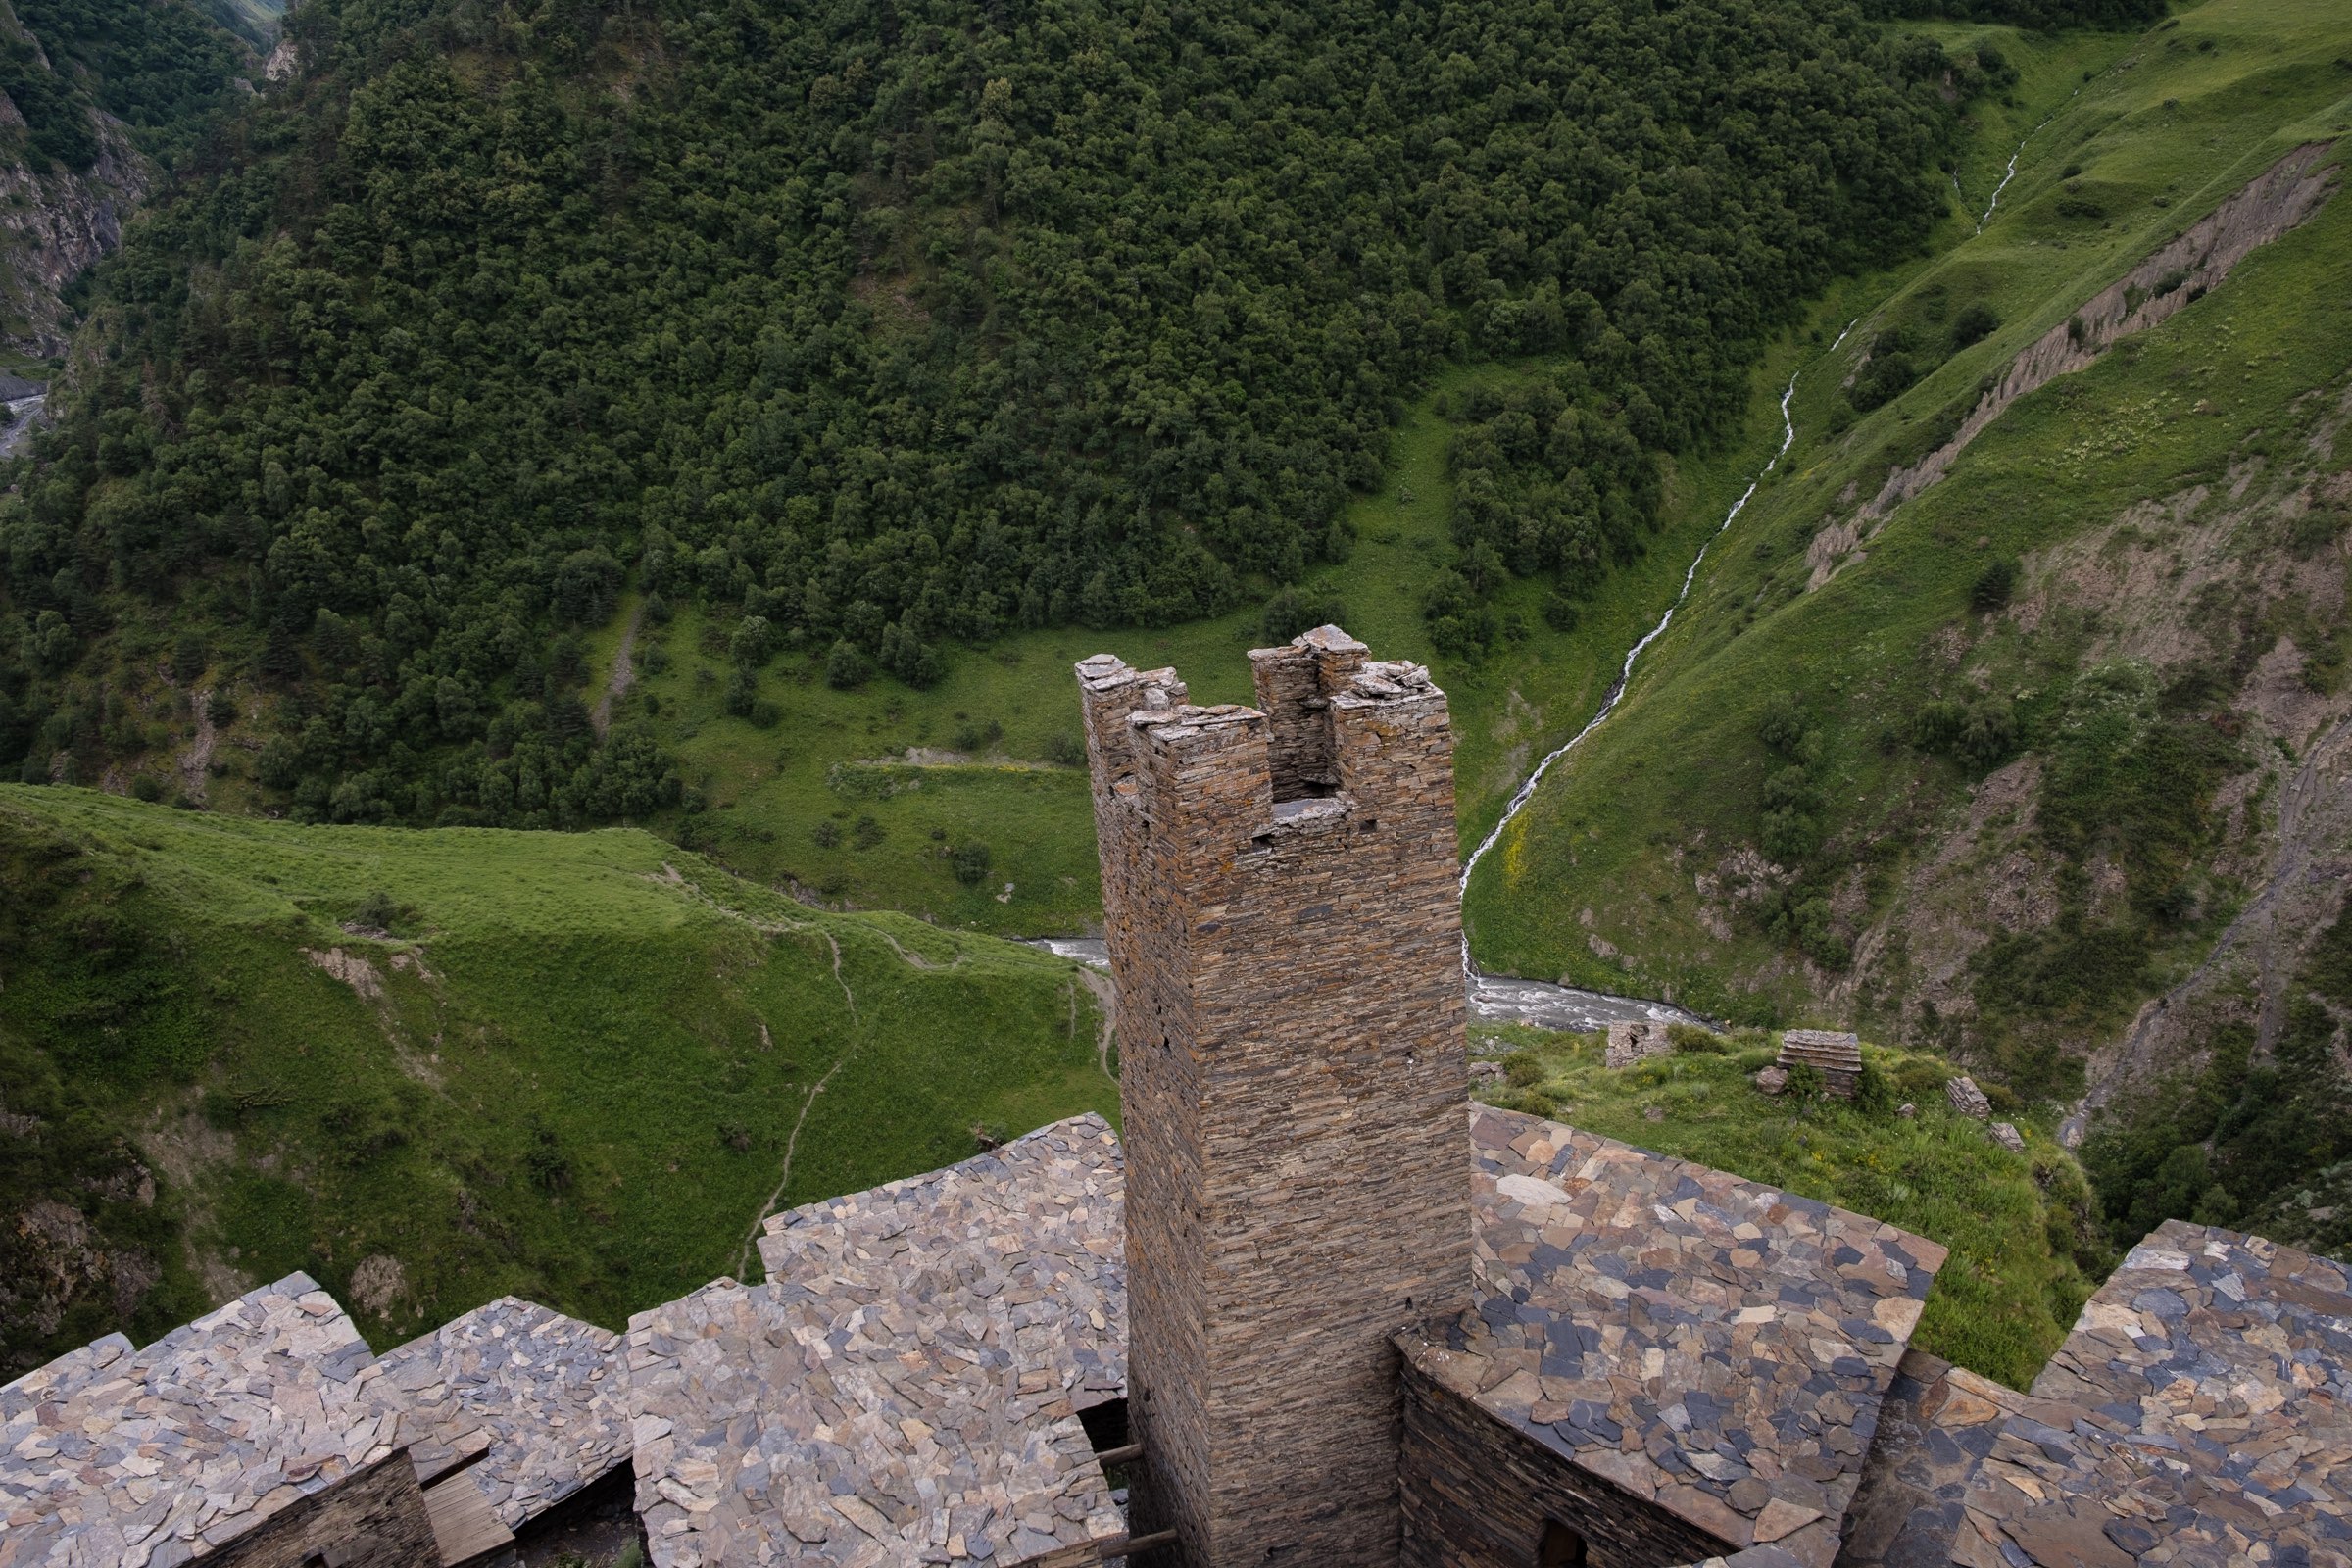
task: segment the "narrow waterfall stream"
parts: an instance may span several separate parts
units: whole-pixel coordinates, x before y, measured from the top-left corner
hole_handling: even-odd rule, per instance
[[[1589,1033],[1622,1021],[1676,1021],[1714,1027],[1714,1021],[1663,1001],[1620,996],[1536,980],[1487,974],[1472,961],[1465,937],[1462,959],[1471,1012],[1479,1020]],[[1651,627],[1628,651],[1596,712],[1571,739],[1544,756],[1509,801],[1498,822],[1463,862],[1458,884],[1465,895],[1473,872],[1530,800],[1549,769],[1594,731],[1620,705],[1639,657],[1663,634],[1687,600],[1707,554],[1753,498],[1762,483],[1791,448],[1796,434],[1790,408],[1801,369],[1791,374],[1778,403],[1785,426],[1781,443],[1699,548],[1686,571],[1676,597]],[[1036,938],[1029,944],[1107,972],[1107,946],[1101,938]],[[1842,345],[1856,322],[1849,322],[1831,346],[1830,353]]]
[[[1465,933],[1462,958],[1474,1015],[1494,1021],[1532,1023],[1544,1027],[1590,1030],[1619,1019],[1651,1019],[1708,1024],[1712,1022],[1665,1002],[1613,996],[1545,983],[1486,974],[1472,961]],[[1458,883],[1465,897],[1475,869],[1529,802],[1548,771],[1602,724],[1622,702],[1638,659],[1669,626],[1689,596],[1707,554],[1751,501],[1763,481],[1791,448],[1796,434],[1790,408],[1802,367],[1788,378],[1779,404],[1784,422],[1784,439],[1703,543],[1687,569],[1678,594],[1657,620],[1627,652],[1618,674],[1592,718],[1568,741],[1544,757],[1511,798],[1495,825],[1463,862]],[[1829,353],[1840,347],[1856,322],[1851,320],[1832,344]]]

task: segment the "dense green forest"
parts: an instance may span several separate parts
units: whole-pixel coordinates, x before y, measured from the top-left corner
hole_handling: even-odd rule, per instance
[[[0,85],[25,122],[22,134],[36,172],[59,167],[78,172],[91,167],[102,151],[90,111],[94,106],[124,123],[137,150],[168,163],[190,150],[241,97],[235,81],[249,64],[249,52],[230,29],[230,22],[177,0],[13,0],[17,28],[0,29]]]
[[[1171,623],[1213,612],[1348,552],[1344,501],[1378,476],[1401,397],[1443,361],[1544,354],[1550,384],[1482,419],[1462,453],[1461,564],[1432,586],[1431,615],[1464,649],[1510,635],[1480,603],[1509,573],[1555,579],[1563,613],[1608,564],[1641,552],[1658,501],[1653,456],[1719,441],[1738,420],[1760,341],[1834,273],[1906,254],[1944,206],[1943,159],[1985,65],[1876,27],[1843,0],[1371,7],[839,6],[817,17],[771,8],[409,7],[315,0],[289,23],[318,71],[248,112],[104,270],[94,367],[0,516],[0,764],[29,780],[81,777],[144,748],[139,691],[162,672],[263,725],[262,782],[305,816],[559,825],[645,811],[676,796],[676,777],[646,735],[589,725],[575,629],[607,620],[631,573],[651,611],[701,600],[753,671],[785,645],[829,649],[828,679],[934,679],[945,645],[1026,625]],[[109,632],[130,623],[170,651],[132,665]]]
[[[1869,0],[1869,9],[1874,15],[1908,18],[1946,18],[1959,21],[2001,23],[2035,29],[2078,27],[2125,28],[2144,26],[2165,17],[2170,0]]]

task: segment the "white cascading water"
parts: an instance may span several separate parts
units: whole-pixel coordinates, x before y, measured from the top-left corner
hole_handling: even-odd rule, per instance
[[[1618,674],[1593,716],[1570,740],[1544,756],[1509,801],[1497,823],[1463,862],[1458,884],[1465,897],[1473,872],[1530,800],[1550,768],[1593,732],[1613,712],[1623,698],[1638,658],[1665,631],[1690,593],[1696,573],[1714,543],[1729,529],[1784,456],[1792,448],[1795,433],[1790,406],[1801,370],[1792,372],[1779,402],[1785,429],[1782,442],[1701,546],[1687,570],[1678,594],[1656,622],[1626,654]],[[1462,959],[1465,973],[1475,983],[1489,980],[1472,963],[1465,930]],[[1859,318],[1840,332],[1828,351],[1834,353],[1845,341]]]
[[[1763,481],[1791,447],[1795,434],[1790,408],[1799,375],[1793,372],[1779,403],[1784,421],[1784,440],[1702,545],[1687,570],[1677,596],[1650,629],[1627,652],[1619,673],[1593,716],[1570,740],[1545,756],[1510,800],[1496,825],[1464,861],[1459,882],[1465,894],[1474,869],[1528,802],[1550,767],[1583,741],[1608,717],[1621,701],[1636,662],[1642,653],[1665,631],[1688,597],[1708,551],[1745,508]],[[1841,345],[1853,325],[1850,321],[1832,346],[1832,351]]]
[[[2013,151],[2001,179],[1995,187],[1990,201],[1976,224],[1975,232],[1982,233],[1996,210],[2001,194],[2015,177],[2020,158],[2032,140],[2052,122],[2081,93],[2082,87],[2078,86],[2067,100],[2025,135]],[[1953,183],[1958,190],[1956,175]]]

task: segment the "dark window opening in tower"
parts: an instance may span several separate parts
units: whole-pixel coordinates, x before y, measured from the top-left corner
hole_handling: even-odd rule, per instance
[[[1537,1568],[1586,1568],[1588,1561],[1587,1543],[1581,1535],[1559,1522],[1546,1520],[1536,1559]]]

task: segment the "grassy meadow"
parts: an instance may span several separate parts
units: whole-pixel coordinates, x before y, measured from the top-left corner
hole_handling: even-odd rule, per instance
[[[309,827],[171,810],[81,791],[0,786],[0,858],[14,897],[0,923],[0,1101],[51,1128],[10,1152],[8,1212],[73,1179],[36,1157],[76,1126],[118,1130],[137,1145],[160,1189],[155,1204],[97,1203],[91,1219],[161,1254],[170,1276],[138,1325],[150,1333],[247,1283],[306,1268],[353,1305],[378,1345],[511,1290],[608,1325],[720,1274],[759,1266],[745,1245],[762,1212],[941,1165],[1003,1136],[1087,1109],[1116,1116],[1116,1086],[1098,1008],[1075,964],[989,939],[947,934],[905,916],[815,912],[637,830],[573,834]],[[99,1303],[82,1302],[53,1341],[80,1344]],[[371,1311],[366,1282],[386,1277],[374,1258],[394,1259],[398,1286]],[[159,1212],[186,1239],[184,1259],[156,1233]],[[12,1361],[40,1348],[6,1344]]]

